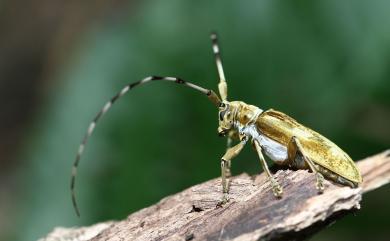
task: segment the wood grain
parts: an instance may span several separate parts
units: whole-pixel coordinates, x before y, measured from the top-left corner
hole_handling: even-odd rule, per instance
[[[194,186],[174,195],[166,197],[154,205],[129,215],[126,220],[105,222],[88,227],[76,228],[57,228],[39,241],[82,241],[91,240],[95,241],[166,240],[290,240],[301,240],[320,230],[329,223],[334,221],[349,213],[357,211],[360,207],[359,203],[363,193],[367,192],[389,183],[390,179],[390,150],[357,162],[357,164],[362,173],[364,181],[360,187],[355,189],[339,185],[326,181],[326,188],[324,193],[319,195],[315,187],[315,179],[313,174],[303,170],[294,171],[290,170],[279,170],[275,175],[284,189],[284,195],[282,199],[277,199],[273,195],[264,173],[253,177],[243,174],[234,177],[231,182],[230,193],[231,201],[221,207],[217,205],[221,198],[221,179],[217,178]]]

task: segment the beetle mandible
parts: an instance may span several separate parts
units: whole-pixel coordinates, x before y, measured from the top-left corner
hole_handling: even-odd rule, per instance
[[[264,111],[256,106],[247,104],[241,101],[227,101],[227,85],[222,65],[216,32],[211,35],[212,46],[219,77],[218,89],[220,97],[213,91],[176,77],[167,77],[151,76],[127,85],[107,102],[91,122],[85,135],[80,145],[72,168],[71,185],[72,202],[77,215],[80,216],[75,196],[75,180],[78,165],[86,144],[101,117],[109,110],[116,101],[132,89],[149,82],[160,81],[177,83],[194,89],[207,96],[211,102],[215,104],[219,110],[218,116],[219,120],[218,135],[227,137],[227,149],[221,160],[222,198],[221,205],[229,200],[228,194],[229,190],[228,179],[231,175],[231,160],[239,154],[247,142],[250,141],[257,153],[263,168],[267,175],[272,188],[273,194],[277,197],[282,197],[283,189],[270,171],[263,154],[267,156],[277,164],[300,169],[308,169],[312,171],[317,179],[315,185],[319,193],[324,192],[324,176],[340,184],[356,188],[362,181],[361,174],[352,159],[338,146],[320,134],[306,127],[284,113],[271,109]],[[237,145],[231,146],[234,140],[238,141]]]

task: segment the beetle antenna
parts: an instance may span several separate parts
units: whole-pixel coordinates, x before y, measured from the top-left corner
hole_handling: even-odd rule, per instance
[[[219,76],[220,80],[218,86],[219,91],[222,101],[228,100],[227,99],[227,85],[224,73],[221,59],[220,54],[220,48],[219,48],[217,35],[214,31],[213,33],[211,33],[210,37],[212,41],[212,47],[215,58],[216,63]]]
[[[82,154],[90,136],[91,136],[95,128],[97,123],[100,119],[112,106],[117,100],[123,96],[130,90],[136,87],[149,82],[154,81],[167,81],[176,83],[181,84],[196,90],[204,94],[217,106],[219,106],[221,102],[218,96],[211,90],[209,90],[179,78],[173,77],[167,77],[151,76],[145,78],[141,80],[127,85],[119,92],[108,101],[95,117],[90,124],[86,133],[79,147],[72,169],[71,180],[71,184],[70,186],[73,206],[76,212],[77,216],[81,216],[79,210],[76,200],[75,191],[75,180],[77,173],[77,169]]]

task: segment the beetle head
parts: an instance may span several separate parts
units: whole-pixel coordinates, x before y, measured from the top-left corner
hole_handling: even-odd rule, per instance
[[[257,116],[263,111],[255,106],[247,104],[241,101],[234,101],[230,102],[226,101],[222,101],[219,107],[219,121],[218,134],[221,136],[229,135],[231,137],[236,135],[239,127],[247,126],[247,125],[252,123],[256,121]]]
[[[218,133],[220,136],[224,136],[229,133],[229,131],[233,129],[234,125],[235,105],[233,105],[227,101],[222,101],[219,107],[219,122]]]

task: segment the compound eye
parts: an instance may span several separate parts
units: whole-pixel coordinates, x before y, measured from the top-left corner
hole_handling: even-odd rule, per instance
[[[227,106],[226,109],[220,111],[219,114],[219,118],[222,122],[225,116],[225,114],[228,114],[229,113],[228,108]]]
[[[219,112],[219,117],[220,121],[224,121],[223,120],[224,115],[223,117],[224,113],[224,112]]]

